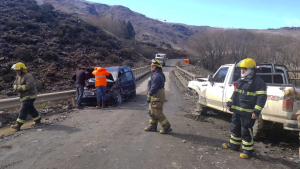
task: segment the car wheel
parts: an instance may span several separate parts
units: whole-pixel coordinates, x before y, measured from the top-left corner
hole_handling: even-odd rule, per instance
[[[136,91],[135,89],[132,95],[132,96],[136,96]]]
[[[114,99],[117,105],[120,105],[121,104],[123,99],[121,95],[121,94],[116,91],[114,91],[112,96]]]

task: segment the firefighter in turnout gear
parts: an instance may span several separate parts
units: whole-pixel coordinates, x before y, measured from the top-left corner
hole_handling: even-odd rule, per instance
[[[162,71],[162,66],[160,61],[158,60],[152,60],[151,69],[152,74],[148,84],[147,101],[149,103],[150,125],[149,127],[145,127],[145,131],[157,131],[157,128],[158,122],[161,124],[163,129],[159,131],[161,134],[165,134],[170,132],[172,131],[171,126],[163,112],[163,107],[165,100],[165,93],[164,89],[165,81],[165,77]]]
[[[236,67],[241,67],[241,78],[237,80],[235,89],[230,99],[227,103],[227,107],[229,111],[233,112],[231,126],[231,137],[229,143],[223,143],[222,147],[226,149],[230,149],[234,150],[239,151],[241,144],[243,152],[240,154],[240,158],[246,159],[250,158],[253,152],[253,127],[256,119],[258,119],[265,104],[267,99],[266,89],[266,85],[264,81],[256,75],[255,71],[256,65],[255,60],[248,58],[243,60],[236,64]]]
[[[16,124],[11,126],[11,128],[13,128],[19,131],[21,127],[25,122],[27,115],[29,114],[31,115],[34,122],[30,125],[34,126],[41,123],[41,117],[38,112],[35,108],[33,104],[37,96],[37,92],[34,78],[31,74],[27,72],[27,68],[23,63],[19,62],[15,64],[14,64],[11,69],[15,71],[17,75],[13,85],[14,90],[15,94],[17,91],[20,95],[20,100],[22,103],[18,118]]]

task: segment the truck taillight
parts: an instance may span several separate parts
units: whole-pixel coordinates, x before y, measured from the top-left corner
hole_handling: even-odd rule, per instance
[[[283,106],[282,110],[284,111],[291,112],[293,111],[293,107],[294,99],[284,99],[283,102]]]

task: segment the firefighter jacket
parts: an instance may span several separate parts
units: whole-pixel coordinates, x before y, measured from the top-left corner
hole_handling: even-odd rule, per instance
[[[36,87],[35,80],[32,74],[28,73],[23,73],[19,76],[16,76],[16,78],[13,85],[15,91],[19,91],[20,95],[20,101],[23,102],[25,100],[32,99],[36,99],[37,96],[37,92]]]
[[[235,83],[237,83],[236,88],[233,93],[231,98],[227,103],[227,107],[229,107],[231,112],[233,112],[237,113],[251,116],[253,112],[256,116],[259,116],[261,112],[265,105],[267,99],[266,86],[265,82],[260,78],[258,76],[254,75],[252,79],[246,79],[242,80],[241,78]]]
[[[92,73],[95,77],[95,87],[103,86],[107,86],[107,84],[106,77],[111,75],[105,68],[99,67],[95,67],[93,72]]]
[[[149,88],[149,95],[152,96],[160,89],[164,88],[164,84],[165,80],[163,75],[161,71],[155,71],[151,76],[151,78],[148,84],[147,89],[148,90]]]

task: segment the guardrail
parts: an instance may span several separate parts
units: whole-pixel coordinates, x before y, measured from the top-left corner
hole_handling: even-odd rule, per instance
[[[184,75],[185,78],[188,78],[188,80],[197,80],[195,79],[202,77],[199,75],[197,75],[189,72],[177,66],[176,65],[176,69],[180,72],[180,74]]]
[[[198,79],[196,78],[201,78],[202,76],[191,73],[177,66],[176,67],[175,74],[183,86],[187,87],[188,86],[188,82],[194,80]]]
[[[71,90],[67,91],[57,92],[53,93],[39,94],[36,99],[35,104],[51,101],[67,99],[71,99],[73,106],[75,105],[74,99],[76,96],[76,90]],[[0,102],[0,110],[2,110],[17,107],[21,105],[19,98],[12,98],[8,99],[1,99]],[[145,66],[140,68],[132,69],[132,71],[134,75],[136,80],[140,79],[142,77],[150,72],[150,70],[149,66]]]
[[[135,77],[135,80],[137,80],[144,76],[145,75],[149,73],[150,73],[150,67],[148,66],[143,67],[134,69],[132,69],[132,71]]]
[[[38,95],[36,100],[35,103],[35,104],[45,102],[56,100],[60,100],[65,99],[72,98],[76,97],[76,90],[71,90],[67,91],[59,92],[43,94]],[[12,98],[8,99],[1,99],[0,102],[0,110],[16,107],[21,105],[20,100],[19,98]]]

